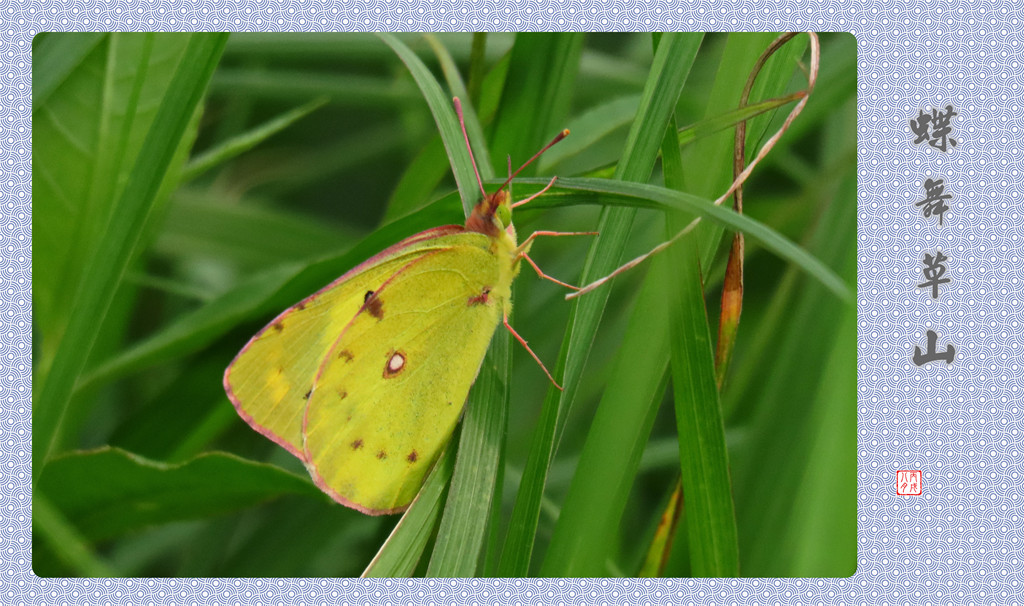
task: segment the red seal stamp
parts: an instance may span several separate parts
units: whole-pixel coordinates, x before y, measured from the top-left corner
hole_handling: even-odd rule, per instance
[[[922,472],[919,470],[899,470],[897,473],[896,490],[898,495],[907,495],[918,496],[922,494]]]

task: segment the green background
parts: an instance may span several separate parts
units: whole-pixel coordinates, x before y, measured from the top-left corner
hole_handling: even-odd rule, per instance
[[[466,195],[476,190],[449,103],[453,93],[470,101],[470,136],[486,177],[505,175],[506,153],[517,166],[565,126],[573,133],[525,172],[512,191],[520,200],[557,174],[560,186],[515,213],[517,231],[599,229],[602,236],[538,240],[531,255],[547,273],[574,284],[586,282],[655,245],[690,221],[695,203],[717,198],[732,180],[733,126],[741,87],[774,34],[534,34],[473,36],[261,35],[42,34],[33,45],[33,571],[42,576],[354,576],[363,573],[400,517],[368,517],[332,503],[311,484],[300,462],[252,430],[237,416],[220,387],[223,370],[247,339],[272,317],[387,245],[430,226],[462,222]],[[466,413],[452,482],[437,482],[385,547],[370,573],[452,576],[636,576],[677,476],[684,477],[684,512],[664,574],[671,576],[848,576],[854,572],[856,549],[856,316],[852,296],[856,269],[856,45],[851,35],[822,35],[821,75],[805,109],[744,187],[744,214],[758,222],[748,231],[742,320],[720,397],[709,357],[716,339],[722,282],[731,234],[710,216],[669,252],[570,304],[563,289],[524,270],[516,284],[513,324],[567,388],[558,393],[525,351],[499,331]],[[807,36],[798,36],[768,62],[751,95],[751,104],[806,87]],[[781,123],[791,103],[748,121],[747,159]],[[779,257],[778,235],[810,254]]]

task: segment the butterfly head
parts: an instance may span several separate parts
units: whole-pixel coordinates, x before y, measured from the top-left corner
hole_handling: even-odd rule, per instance
[[[499,233],[508,230],[512,225],[512,212],[511,197],[505,186],[492,194],[487,195],[475,206],[466,223],[466,228],[471,231],[475,231],[493,237],[497,237]]]
[[[455,96],[453,102],[473,168],[483,198],[474,208],[466,223],[466,228],[495,238],[503,232],[515,242],[515,233],[512,223],[512,208],[525,203],[547,190],[554,183],[554,179],[540,192],[522,201],[512,204],[508,189],[513,178],[548,149],[568,135],[570,130],[565,129],[513,173],[511,169],[511,159],[509,159],[509,177],[502,186],[492,194],[486,194],[469,140],[460,100]]]

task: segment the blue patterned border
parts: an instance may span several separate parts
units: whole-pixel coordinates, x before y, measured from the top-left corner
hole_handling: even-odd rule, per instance
[[[748,2],[677,5],[614,1],[512,3],[243,1],[221,6],[208,2],[4,2],[0,83],[2,143],[0,147],[3,317],[0,446],[4,475],[0,501],[4,522],[0,535],[2,595],[10,603],[318,602],[653,603],[823,603],[1014,602],[1022,597],[1022,497],[1021,325],[1024,309],[1019,294],[1024,272],[1020,192],[1022,161],[1022,12],[1011,2],[959,2],[905,7],[903,2],[847,3]],[[859,349],[859,548],[857,573],[847,579],[483,580],[209,579],[39,579],[30,570],[31,242],[31,37],[38,31],[135,30],[317,31],[394,30],[450,31],[497,30],[821,30],[854,32],[859,43]],[[955,105],[958,147],[944,153],[926,145],[913,146],[908,123],[920,110]],[[918,289],[923,254],[938,248],[950,256],[951,287],[935,302]],[[924,218],[915,203],[924,197],[923,181],[944,176],[951,197],[943,226]],[[913,345],[926,348],[926,329],[937,332],[940,349],[951,342],[957,350],[955,364],[913,364]],[[897,496],[897,470],[922,470],[923,496]]]

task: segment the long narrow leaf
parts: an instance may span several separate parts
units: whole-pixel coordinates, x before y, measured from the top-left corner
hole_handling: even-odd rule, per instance
[[[668,253],[680,273],[670,299],[676,311],[669,326],[673,336],[672,369],[677,425],[679,434],[681,473],[691,572],[698,576],[737,576],[739,572],[739,551],[737,523],[729,465],[729,455],[725,442],[724,423],[712,353],[713,349],[704,298],[704,281],[702,275],[723,231],[717,224],[704,223],[687,239]],[[732,161],[713,164],[717,169],[700,176],[704,178],[701,193],[732,180]],[[744,70],[723,69],[716,84],[718,94],[725,98],[734,98]],[[755,49],[731,39],[730,44],[736,51],[735,55],[725,55],[736,66],[746,65]],[[686,226],[686,219],[672,212],[667,223],[669,236]],[[766,95],[779,94],[780,77],[766,79],[759,88]],[[720,137],[705,142],[721,157],[733,146]],[[842,281],[833,280],[831,286],[837,293],[845,291]],[[709,106],[708,115],[717,114],[718,107]],[[762,116],[757,122],[765,125],[768,121]]]
[[[565,127],[565,119],[573,93],[583,45],[583,35],[579,33],[518,33],[512,52],[506,82],[496,118],[491,144],[495,171],[499,174],[505,173],[505,158],[508,154],[513,158],[527,159],[545,142]],[[524,175],[536,174],[538,167],[534,165],[525,169]]]
[[[379,34],[380,38],[392,48],[409,70],[416,82],[433,115],[449,158],[462,201],[465,214],[468,216],[475,201],[479,199],[479,188],[468,151],[465,146],[463,135],[453,109],[452,99],[445,94],[432,74],[419,58],[402,42],[390,34]]]
[[[33,41],[32,57],[33,61],[32,95],[33,111],[37,108],[44,106],[50,95],[79,64],[102,40],[108,33],[78,32],[76,33],[40,33]]]
[[[82,528],[85,539],[94,541],[138,531],[152,525],[173,521],[200,518],[240,509],[270,498],[286,494],[298,494],[317,499],[326,499],[308,479],[271,465],[249,461],[228,453],[207,452],[179,464],[167,464],[145,458],[118,448],[103,447],[95,450],[64,453],[52,459],[51,468],[41,477],[36,487],[71,521]]]
[[[181,181],[186,182],[195,178],[211,168],[228,160],[254,147],[271,136],[283,130],[296,121],[323,106],[327,100],[323,98],[319,98],[289,111],[230,140],[192,159],[182,172]]]
[[[413,502],[403,515],[386,541],[361,576],[366,577],[401,577],[410,576],[416,568],[432,532],[441,513],[444,496],[450,481],[455,461],[455,449],[453,445],[458,443],[458,427],[455,436],[443,455],[438,459]]]
[[[541,569],[541,576],[604,576],[606,562],[618,540],[621,517],[660,403],[666,386],[669,349],[665,300],[667,290],[660,271],[652,271],[645,281],[633,310],[624,340],[620,347],[592,423]]]
[[[34,493],[32,501],[32,515],[33,533],[47,543],[54,552],[56,556],[79,575],[95,577],[110,577],[115,576],[110,567],[92,552],[87,541],[50,501],[46,495]]]
[[[476,110],[472,104],[468,93],[452,57],[445,47],[431,34],[425,34],[441,65],[448,85],[454,96],[460,98],[468,138],[473,150],[478,170],[483,179],[492,178],[492,174],[490,156]]]
[[[287,264],[272,268],[251,277],[209,303],[168,323],[161,331],[129,347],[84,375],[76,389],[83,389],[199,349],[221,336],[239,322],[253,320],[284,308],[326,284],[380,250],[419,230],[449,222],[454,214],[454,200],[442,199],[429,207],[387,225],[366,237],[350,250],[311,261]]]
[[[569,325],[555,372],[556,377],[561,376],[565,391],[560,393],[551,388],[544,403],[514,508],[498,574],[521,577],[528,573],[547,473],[569,406],[575,397],[594,335],[608,297],[607,289],[580,300],[571,310]],[[616,174],[617,178],[624,181],[644,181],[650,176],[663,134],[702,39],[700,34],[666,34],[654,58],[638,111]],[[636,209],[604,209],[598,226],[601,236],[590,249],[583,273],[583,281],[609,273],[619,262]]]
[[[775,230],[760,222],[735,212],[729,208],[713,205],[708,199],[650,184],[621,182],[612,180],[588,178],[567,178],[559,180],[546,197],[537,200],[536,207],[582,204],[619,205],[636,208],[646,208],[681,211],[693,215],[704,217],[721,226],[740,231],[758,241],[767,249],[805,271],[842,300],[852,300],[852,293],[848,285],[833,270],[802,248]],[[541,180],[524,180],[522,184],[541,185]]]
[[[499,326],[499,332],[494,337],[477,380],[472,389],[462,423],[463,425],[453,477],[433,553],[426,576],[445,577],[469,577],[476,576],[495,492],[501,455],[506,429],[509,392],[508,378],[511,371],[511,335]]]
[[[33,479],[37,480],[56,440],[73,388],[85,364],[101,323],[113,298],[113,294],[135,251],[135,246],[145,229],[151,205],[188,123],[198,107],[227,39],[227,34],[198,35],[191,39],[139,156],[134,169],[111,218],[109,229],[90,261],[79,294],[76,298],[68,327],[54,360],[53,367],[33,407]]]
[[[739,572],[737,535],[724,430],[713,363],[713,349],[704,301],[700,267],[693,238],[682,242],[670,253],[676,279],[669,300],[673,315],[669,324],[672,344],[672,372],[682,472],[683,498],[685,504],[692,572],[696,576],[737,576]]]
[[[503,421],[508,404],[509,358],[508,335],[503,334],[492,341],[478,380],[469,396],[469,422],[465,423],[460,435],[458,463],[434,553],[427,574],[438,576],[472,575],[475,571],[488,519],[500,455]],[[406,63],[431,109],[445,145],[467,214],[479,198],[476,173],[460,127],[454,117],[451,101],[444,96],[439,85],[423,64],[397,38],[381,36]],[[481,130],[471,107],[463,102],[463,113],[468,132],[480,134]],[[440,53],[449,71],[453,70],[450,59]],[[462,88],[455,73],[448,76],[457,81],[456,88]],[[462,441],[466,443],[467,453],[462,455]],[[454,121],[457,137],[450,132]],[[481,163],[488,158],[484,152]]]

